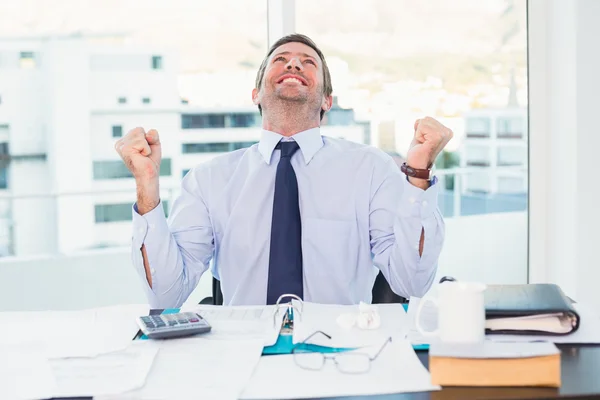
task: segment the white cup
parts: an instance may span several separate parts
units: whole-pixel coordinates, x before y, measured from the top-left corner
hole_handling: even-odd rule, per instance
[[[428,297],[422,299],[418,307],[415,319],[416,329],[425,337],[438,337],[440,341],[451,343],[479,343],[485,340],[485,315],[484,292],[487,285],[480,283],[455,281],[440,283],[437,289],[438,295],[437,299]],[[436,306],[438,313],[438,328],[433,331],[425,331],[420,322],[422,310],[429,301]]]

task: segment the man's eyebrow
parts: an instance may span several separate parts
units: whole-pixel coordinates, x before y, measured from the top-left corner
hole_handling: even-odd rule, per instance
[[[287,51],[282,51],[284,52],[277,53],[273,55],[273,58],[280,55],[288,55],[292,54],[291,52]],[[303,57],[310,58],[314,60],[316,60],[315,57],[312,56],[306,53],[297,53],[299,54]]]

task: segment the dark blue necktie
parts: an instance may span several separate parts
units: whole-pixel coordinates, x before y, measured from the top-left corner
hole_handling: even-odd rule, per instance
[[[291,156],[300,148],[295,141],[279,142],[276,148],[281,149],[281,157],[277,167],[274,196],[271,234],[267,300],[267,304],[274,304],[282,294],[294,294],[303,299],[303,282],[301,236],[301,224],[298,195],[298,186],[295,172],[291,164]]]

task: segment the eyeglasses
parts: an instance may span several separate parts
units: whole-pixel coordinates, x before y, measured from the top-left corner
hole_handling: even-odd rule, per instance
[[[393,340],[390,336],[374,356],[361,352],[342,352],[334,354],[326,354],[316,351],[311,351],[307,341],[317,334],[322,334],[331,340],[331,336],[321,331],[316,331],[310,335],[300,343],[299,343],[291,350],[294,358],[294,362],[300,367],[307,370],[320,370],[324,367],[326,360],[332,360],[339,371],[343,373],[352,374],[361,374],[369,371],[371,366],[371,362],[375,360],[381,353],[387,344]]]

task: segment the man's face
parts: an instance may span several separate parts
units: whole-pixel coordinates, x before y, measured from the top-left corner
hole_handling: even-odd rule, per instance
[[[319,113],[322,107],[327,107],[327,102],[323,93],[323,67],[319,56],[312,48],[301,43],[294,42],[285,44],[277,48],[268,59],[260,91],[253,90],[253,97],[255,104],[260,104],[263,110],[277,111],[275,107],[283,101],[289,102],[308,103],[313,106]]]

